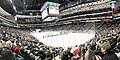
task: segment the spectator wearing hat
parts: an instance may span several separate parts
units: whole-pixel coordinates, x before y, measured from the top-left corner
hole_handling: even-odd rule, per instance
[[[115,53],[110,50],[111,46],[109,41],[107,40],[100,40],[99,43],[100,43],[99,46],[101,49],[101,51],[103,54],[102,60],[119,60],[119,59]]]

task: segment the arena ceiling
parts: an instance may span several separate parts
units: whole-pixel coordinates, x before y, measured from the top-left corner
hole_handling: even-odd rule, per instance
[[[10,17],[9,21],[14,21],[15,22],[17,21],[13,20],[16,15],[22,15],[22,16],[26,15],[30,15],[30,13],[36,13],[36,12],[40,14],[41,16],[40,10],[41,6],[46,2],[48,1],[57,3],[62,4],[68,3],[71,2],[75,2],[79,0],[0,0],[0,16],[5,19],[8,17],[8,19],[10,15]]]
[[[18,15],[23,15],[23,16],[28,14],[29,16],[32,11],[32,13],[35,12],[40,12],[40,7],[41,9],[42,4],[45,4],[43,3],[48,1],[57,3],[61,4],[65,4],[71,2],[75,2],[79,0],[0,0],[0,15],[5,15],[5,16],[9,15],[13,16]],[[69,21],[67,21],[62,19],[60,20],[55,21],[55,23],[53,22],[48,22],[46,23],[51,23],[49,24],[53,23],[53,25],[59,23],[59,21],[66,23],[65,24],[69,23]],[[74,21],[73,20],[71,21],[70,22],[70,23],[73,22],[75,21],[75,22],[80,20],[78,19],[75,20],[74,18]],[[39,23],[42,25],[43,24],[47,22],[42,22],[43,23]],[[30,24],[26,25],[29,26],[29,25]]]
[[[23,15],[28,13],[32,11],[39,11],[41,6],[42,6],[43,3],[47,1],[59,3],[61,4],[67,1],[73,2],[71,1],[77,1],[75,0],[0,0],[0,7],[7,12],[12,15],[20,14],[24,14]],[[0,8],[0,13],[4,14],[1,10]]]

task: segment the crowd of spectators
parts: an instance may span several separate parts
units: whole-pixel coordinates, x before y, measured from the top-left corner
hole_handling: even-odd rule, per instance
[[[104,16],[104,15],[100,15],[96,13],[100,13],[112,11],[112,9],[110,8],[103,8],[105,9],[101,9],[89,11],[85,11],[77,12],[72,14],[71,15],[69,11],[69,14],[62,15],[61,13],[61,18],[70,17],[78,15],[81,15],[83,19],[83,17],[82,15],[85,15],[85,17],[92,17],[88,14],[95,14],[99,16],[97,17],[102,16]],[[111,14],[110,13],[106,14],[105,16],[109,16]],[[92,16],[95,17],[95,15]]]
[[[17,23],[24,24],[37,24],[42,22],[41,18],[18,18],[17,21]]]
[[[72,31],[76,31],[80,32],[87,31],[95,30],[95,23],[94,22],[92,23],[86,23],[74,24],[64,25],[60,26],[56,26],[44,28],[41,29],[42,33],[44,31],[67,31],[71,32]]]
[[[69,8],[78,6],[79,5],[84,5],[85,7],[88,6],[93,5],[97,5],[98,3],[98,5],[102,3],[109,2],[111,0],[88,0],[90,1],[83,0],[85,1],[81,0],[77,0],[76,2],[76,0],[74,1],[70,2],[72,1],[66,1],[63,3],[61,4],[65,7],[62,9],[66,10],[64,9],[69,9]]]
[[[48,46],[40,42],[36,39],[30,35],[30,32],[32,31],[17,29],[1,26],[0,29],[0,60],[38,60],[53,60],[57,59],[55,57],[59,56],[59,59],[64,60],[102,60],[119,60],[117,55],[114,53],[119,53],[120,51],[120,35],[119,22],[98,22],[96,23],[87,23],[75,24],[59,26],[43,28],[42,27],[41,32],[44,31],[64,30],[69,31],[75,30],[76,31],[82,31],[80,32],[86,31],[86,32],[90,30],[95,30],[96,33],[94,38],[90,40],[83,44],[77,45],[73,47],[63,48],[65,47],[54,47]]]
[[[50,46],[44,45],[41,41],[40,43],[37,39],[30,35],[31,29],[30,31],[28,30],[20,29],[16,29],[8,27],[0,26],[0,60],[52,60],[53,58],[54,57],[59,54],[56,53],[58,52],[58,48],[55,48]],[[62,49],[61,46],[59,49],[63,50]]]
[[[72,59],[73,60],[102,60],[100,59],[105,60],[119,60],[116,54],[114,53],[119,53],[120,51],[120,45],[119,34],[120,36],[119,22],[98,22],[100,23],[95,23],[95,30],[96,34],[94,38],[89,41],[88,41],[84,44],[79,45],[79,51],[81,51],[77,53],[79,54],[73,54],[72,57],[69,49],[73,49],[73,46],[72,48],[68,48],[68,50],[64,51],[62,58],[62,60]]]
[[[61,15],[67,15],[77,13],[79,12],[90,11],[102,9],[111,8],[110,3],[109,5],[109,1],[104,2],[106,1],[96,1],[98,2],[93,2],[85,4],[79,4],[71,7],[63,10],[59,12],[61,12],[60,16]],[[71,3],[71,5],[72,5],[72,4]]]

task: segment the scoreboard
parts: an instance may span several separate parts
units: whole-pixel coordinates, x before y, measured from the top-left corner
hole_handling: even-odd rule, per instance
[[[45,2],[41,8],[40,13],[41,11],[42,17],[43,22],[44,21],[48,21],[49,20],[50,21],[54,19],[53,17],[57,17],[59,14],[59,8],[60,4],[52,2]]]

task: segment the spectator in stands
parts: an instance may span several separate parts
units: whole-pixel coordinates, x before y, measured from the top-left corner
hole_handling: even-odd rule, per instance
[[[11,49],[12,45],[12,42],[11,41],[7,41],[6,43],[6,47],[2,47],[0,51],[0,60],[15,60],[15,57]]]
[[[105,55],[102,57],[102,60],[119,60],[119,59],[115,53],[110,50],[111,46],[109,41],[107,40],[100,40],[99,43],[100,43],[99,46],[101,48],[101,52]]]
[[[36,60],[34,58],[32,59],[33,58],[29,56],[31,55],[26,51],[26,47],[25,50],[23,47],[20,51],[21,53],[20,54],[24,59],[25,60]]]
[[[13,44],[11,41],[7,41],[6,43],[6,47],[10,49],[12,48]]]
[[[0,40],[0,48],[4,47],[3,46],[2,40]]]
[[[95,55],[94,51],[91,50],[91,47],[93,46],[88,45],[87,48],[87,52],[86,50],[85,54],[82,55],[80,59],[81,60],[101,60],[101,57],[97,55]]]
[[[84,59],[82,60],[86,59],[84,60],[96,60],[96,58],[94,52],[90,49],[89,48],[86,52],[84,58],[83,56]]]
[[[14,49],[14,52],[18,54],[20,54],[20,45],[18,43],[17,45]]]
[[[118,35],[117,41],[120,42],[120,32],[118,32],[117,37]]]
[[[67,49],[64,49],[63,54],[61,58],[61,60],[69,60],[68,53]]]

